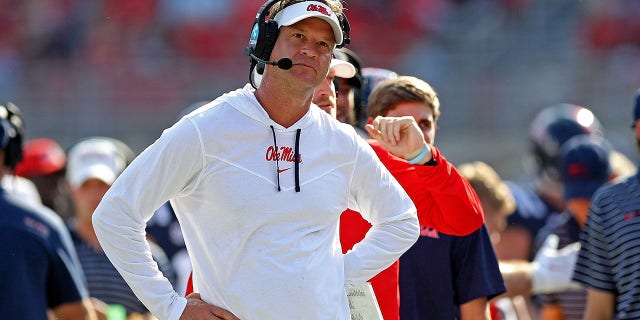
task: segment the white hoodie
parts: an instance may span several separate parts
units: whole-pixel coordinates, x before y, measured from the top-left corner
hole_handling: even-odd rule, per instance
[[[340,123],[314,105],[293,127],[285,128],[271,120],[255,98],[253,89],[248,86],[226,94],[183,118],[137,157],[116,181],[105,196],[93,216],[94,227],[105,252],[142,302],[160,319],[179,319],[187,300],[177,293],[157,269],[145,240],[145,225],[157,208],[170,199],[182,228],[186,245],[192,261],[194,289],[207,302],[226,309],[242,319],[314,319],[349,320],[350,316],[345,287],[363,283],[392,263],[416,241],[419,231],[415,207],[405,192],[381,163],[367,143],[357,135],[351,126]],[[344,256],[341,252],[338,232],[340,214],[348,207],[358,211],[374,225],[364,240]],[[297,132],[300,156],[297,170],[294,159]],[[300,192],[296,192],[296,172],[298,176]],[[281,156],[275,157],[275,144]]]

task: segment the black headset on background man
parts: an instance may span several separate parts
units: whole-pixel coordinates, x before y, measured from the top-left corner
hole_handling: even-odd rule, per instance
[[[282,0],[269,0],[259,10],[256,16],[251,32],[249,43],[245,49],[245,54],[250,57],[250,64],[249,77],[251,85],[256,88],[252,74],[255,67],[258,74],[262,75],[265,68],[265,64],[275,65],[284,70],[290,69],[292,65],[292,61],[286,57],[277,61],[269,61],[273,49],[279,33],[279,27],[277,22],[271,16],[267,21],[266,18],[270,10],[275,4]],[[345,15],[341,13],[337,15],[338,20],[343,33],[343,42],[336,48],[340,48],[350,43],[350,39],[349,35],[350,29],[349,23]]]
[[[5,150],[5,156],[4,165],[12,169],[14,169],[17,163],[22,160],[22,146],[24,131],[24,124],[22,114],[19,108],[11,102],[8,102],[4,105],[0,105],[0,149]]]

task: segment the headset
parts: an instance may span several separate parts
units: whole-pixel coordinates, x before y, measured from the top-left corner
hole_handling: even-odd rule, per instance
[[[0,105],[0,118],[2,134],[0,141],[2,149],[5,151],[5,158],[4,165],[12,169],[22,160],[23,153],[22,150],[22,146],[24,131],[24,123],[21,111],[13,102],[8,102],[4,105]]]
[[[263,74],[265,66],[265,64],[257,60],[269,61],[273,49],[279,33],[279,27],[277,22],[271,17],[267,20],[270,10],[275,4],[282,0],[269,0],[263,4],[256,15],[251,31],[249,43],[244,50],[246,55],[250,57],[250,80],[253,86],[253,81],[251,74],[256,66],[258,74]],[[342,13],[337,15],[338,20],[343,33],[343,42],[336,48],[341,48],[345,45],[350,43],[350,25],[345,15]],[[270,64],[279,65],[279,64],[270,62]]]

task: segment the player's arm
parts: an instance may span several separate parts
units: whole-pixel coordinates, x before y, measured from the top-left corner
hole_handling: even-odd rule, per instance
[[[509,261],[500,261],[499,266],[504,281],[508,291],[499,297],[514,297],[520,295],[524,295],[526,296],[530,295],[532,287],[532,270],[530,262],[525,260],[513,260]]]
[[[590,287],[587,291],[587,304],[583,320],[610,320],[614,318],[615,299],[615,295],[611,292],[599,290]]]
[[[473,300],[467,302],[460,305],[460,312],[462,320],[485,320],[490,319],[488,312],[487,297],[480,297]]]
[[[544,304],[541,308],[539,313],[540,315],[540,319],[547,320],[560,320],[564,319],[564,312],[562,306],[557,303],[554,303],[550,304]]]
[[[557,250],[559,239],[557,235],[551,234],[546,238],[544,243],[536,255],[534,261],[530,263],[526,261],[500,261],[500,270],[508,290],[503,296],[513,297],[519,295],[554,293],[563,291],[578,286],[572,280],[572,276],[580,248],[580,244],[576,242],[561,249]]]
[[[54,308],[52,311],[55,316],[55,319],[64,320],[94,320],[98,319],[89,298],[84,299],[79,301],[61,304]]]

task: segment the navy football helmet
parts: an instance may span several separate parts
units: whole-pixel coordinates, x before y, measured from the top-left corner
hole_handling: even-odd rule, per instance
[[[572,137],[583,134],[602,137],[604,134],[603,129],[600,123],[593,113],[588,109],[578,105],[563,103],[550,106],[544,109],[538,113],[531,123],[529,129],[529,137],[531,144],[531,149],[534,159],[536,167],[536,174],[541,175],[547,175],[553,180],[558,181],[559,177],[558,168],[558,161],[562,145]]]

